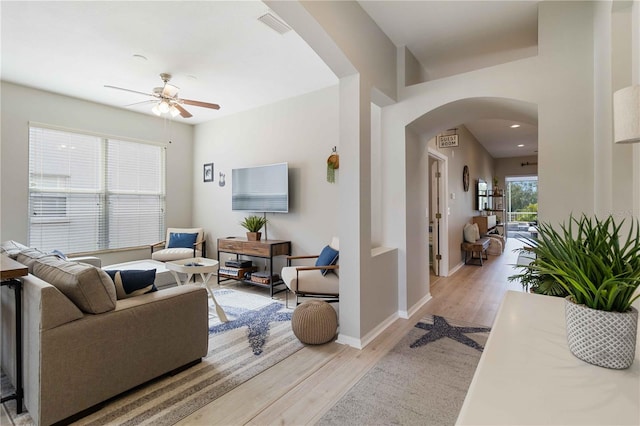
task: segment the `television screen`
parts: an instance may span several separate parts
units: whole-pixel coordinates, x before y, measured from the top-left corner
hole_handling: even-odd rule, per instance
[[[284,213],[288,212],[288,163],[280,163],[278,164],[232,169],[232,211],[260,212],[279,212]]]

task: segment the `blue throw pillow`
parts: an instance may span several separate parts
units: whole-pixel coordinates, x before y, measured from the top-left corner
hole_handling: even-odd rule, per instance
[[[56,256],[63,260],[68,260],[65,254],[59,250],[56,249],[52,251],[51,254]]]
[[[198,233],[170,233],[169,243],[167,248],[193,248],[194,245],[197,239]]]
[[[118,300],[153,292],[157,290],[154,283],[156,274],[155,268],[150,270],[106,270],[106,272],[111,278],[115,285],[117,297]]]
[[[315,266],[326,266],[335,265],[337,261],[339,256],[339,252],[327,245],[323,249],[317,259]],[[328,269],[322,269],[321,272],[324,277],[329,271]]]

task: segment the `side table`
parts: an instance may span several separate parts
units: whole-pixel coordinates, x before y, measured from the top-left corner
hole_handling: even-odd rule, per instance
[[[215,298],[213,291],[210,287],[209,282],[210,278],[217,272],[219,263],[217,260],[205,258],[190,258],[181,260],[169,261],[165,263],[166,268],[170,270],[174,277],[178,285],[183,285],[188,283],[194,275],[199,274],[203,281],[203,283],[214,303],[218,317],[223,322],[227,322],[228,320],[224,311]],[[177,273],[184,273],[188,276],[183,283]]]
[[[14,290],[15,298],[15,306],[16,364],[16,389],[14,394],[0,398],[0,403],[15,399],[17,404],[16,413],[21,414],[23,410],[23,368],[22,345],[22,282],[19,278],[28,275],[28,268],[3,254],[0,258],[0,286],[7,286]]]

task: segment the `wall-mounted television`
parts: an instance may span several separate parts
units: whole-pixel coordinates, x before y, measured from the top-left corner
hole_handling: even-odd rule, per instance
[[[232,169],[232,211],[258,212],[272,212],[287,213],[289,205],[288,189],[288,163],[280,163],[267,165]]]

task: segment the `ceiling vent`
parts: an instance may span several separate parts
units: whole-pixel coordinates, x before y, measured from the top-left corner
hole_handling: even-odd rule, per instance
[[[291,28],[275,16],[269,12],[257,18],[260,21],[277,32],[282,35],[292,30]]]

